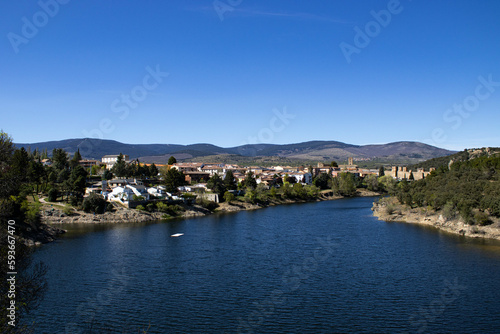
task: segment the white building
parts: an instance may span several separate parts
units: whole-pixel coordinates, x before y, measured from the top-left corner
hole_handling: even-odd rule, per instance
[[[117,161],[119,155],[106,155],[102,157],[101,162],[106,165],[106,169],[110,170]],[[124,161],[128,163],[129,161],[129,156],[127,155],[123,155]]]
[[[113,201],[119,201],[123,203],[129,202],[129,201],[133,200],[134,196],[142,197],[146,200],[149,200],[150,195],[144,186],[140,185],[127,185],[125,186],[118,186],[113,189],[112,192],[107,194],[108,200]]]
[[[310,185],[312,184],[312,174],[310,173],[301,172],[297,172],[295,173],[291,173],[290,172],[289,177],[293,177],[296,179],[297,183],[302,183]]]

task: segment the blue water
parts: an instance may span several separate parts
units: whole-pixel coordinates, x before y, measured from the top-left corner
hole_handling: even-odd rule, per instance
[[[93,333],[137,333],[139,329],[148,329],[148,333],[455,333],[500,333],[500,243],[473,240],[414,225],[379,221],[371,216],[372,197],[343,200],[273,207],[265,209],[179,221],[142,224],[87,226],[73,230],[57,242],[43,246],[35,254],[35,258],[49,265],[48,279],[49,290],[40,306],[32,315],[37,333],[82,333],[91,328]],[[175,233],[185,233],[180,238],[169,237]]]

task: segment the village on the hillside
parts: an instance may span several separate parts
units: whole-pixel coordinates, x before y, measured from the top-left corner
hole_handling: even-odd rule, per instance
[[[179,192],[175,194],[167,192],[165,186],[161,184],[161,178],[159,173],[155,176],[140,178],[113,178],[109,180],[90,181],[85,193],[86,197],[92,193],[102,194],[106,200],[113,202],[119,202],[129,207],[134,207],[140,202],[152,199],[168,199],[176,201],[184,199],[178,194],[191,194],[195,197],[202,193],[205,198],[215,202],[220,202],[218,194],[211,193],[207,186],[207,181],[216,174],[224,178],[227,172],[231,171],[237,184],[243,182],[248,172],[252,172],[257,184],[261,184],[267,188],[281,186],[276,180],[286,178],[294,183],[300,183],[304,185],[312,185],[314,178],[323,173],[335,178],[341,173],[350,173],[359,178],[364,178],[369,175],[379,176],[380,169],[371,169],[361,168],[356,165],[353,157],[349,157],[347,164],[342,165],[319,163],[314,166],[274,166],[270,167],[252,166],[241,166],[234,164],[191,162],[176,162],[170,165],[166,164],[157,164],[157,168],[176,169],[184,175],[185,185],[178,187]],[[383,173],[397,180],[405,179],[412,180],[418,180],[426,177],[433,169],[426,171],[424,169],[410,170],[406,167],[393,166]],[[119,155],[104,155],[101,160],[80,160],[79,164],[83,167],[101,174],[105,171],[110,171],[119,159]],[[123,157],[126,164],[139,164],[148,167],[152,164],[143,164],[135,160],[130,160],[126,153]],[[51,159],[43,159],[44,165],[51,165]],[[239,194],[245,190],[232,191]]]

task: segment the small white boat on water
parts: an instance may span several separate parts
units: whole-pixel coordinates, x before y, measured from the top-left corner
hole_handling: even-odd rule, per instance
[[[171,237],[179,237],[185,234],[183,233],[175,233],[177,234],[172,234]]]

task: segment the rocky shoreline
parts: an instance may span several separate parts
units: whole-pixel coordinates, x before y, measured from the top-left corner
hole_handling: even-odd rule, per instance
[[[418,224],[432,226],[447,232],[458,235],[475,238],[484,238],[500,240],[500,220],[492,218],[493,222],[491,225],[483,226],[465,224],[460,218],[446,219],[440,211],[428,210],[425,208],[411,208],[406,205],[402,205],[394,198],[384,198],[378,202],[374,202],[372,207],[373,215],[380,220],[391,222],[398,222]]]

